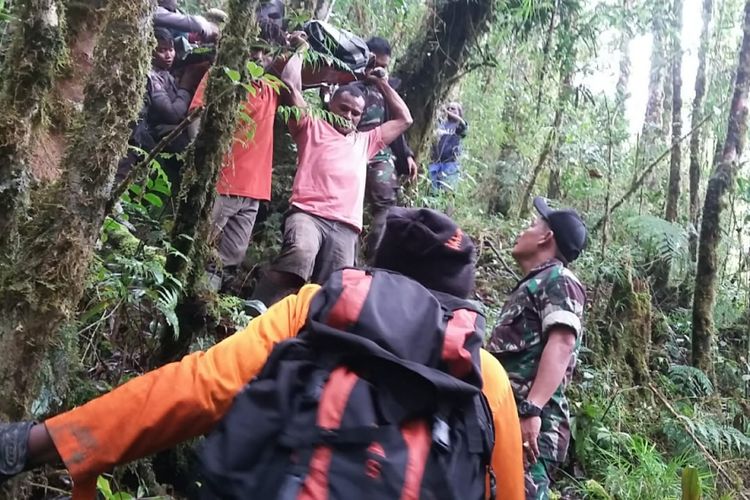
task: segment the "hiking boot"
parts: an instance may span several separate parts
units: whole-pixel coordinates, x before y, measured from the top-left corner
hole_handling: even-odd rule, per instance
[[[259,316],[267,311],[267,307],[261,300],[254,299],[244,301],[244,311],[249,317],[253,318]]]

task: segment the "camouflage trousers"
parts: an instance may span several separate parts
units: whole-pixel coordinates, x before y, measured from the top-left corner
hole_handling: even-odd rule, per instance
[[[392,161],[374,161],[368,164],[366,187],[366,199],[370,210],[371,220],[366,240],[365,251],[365,256],[368,262],[372,261],[383,234],[388,210],[396,205],[399,186],[395,165]]]
[[[525,486],[526,500],[550,500],[550,489],[553,482],[553,475],[555,470],[560,466],[560,462],[539,458],[535,464],[528,466],[525,472]]]

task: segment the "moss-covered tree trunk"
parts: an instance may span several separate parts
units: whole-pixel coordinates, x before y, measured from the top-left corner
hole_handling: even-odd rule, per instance
[[[86,281],[86,274],[103,219],[118,160],[124,155],[132,121],[139,110],[150,60],[154,0],[132,0],[128,2],[112,2],[108,10],[103,34],[96,49],[93,70],[86,86],[82,112],[73,128],[63,161],[63,177],[55,186],[32,200],[32,218],[20,228],[18,256],[0,269],[0,395],[0,418],[20,418],[28,409],[27,403],[33,395],[39,365],[62,323],[73,315]]]
[[[206,92],[206,108],[201,124],[201,129],[192,148],[188,152],[179,205],[172,234],[172,245],[189,260],[172,254],[167,261],[167,269],[184,285],[187,297],[180,306],[178,312],[181,319],[180,335],[176,339],[170,331],[162,338],[162,351],[159,355],[159,361],[168,361],[184,353],[193,337],[194,333],[202,327],[200,322],[203,315],[195,315],[195,285],[202,274],[208,252],[208,238],[210,227],[210,217],[215,197],[215,187],[225,154],[228,152],[238,119],[237,108],[247,92],[240,86],[236,86],[224,73],[224,68],[242,71],[248,58],[248,48],[256,31],[255,11],[258,0],[231,0],[228,11],[229,20],[223,32],[215,64],[211,72]]]
[[[0,145],[0,248],[8,252],[16,245],[18,218],[27,208],[31,175],[28,163],[33,126],[38,122],[43,103],[52,85],[56,66],[62,57],[64,48],[62,8],[58,0],[26,0],[15,4],[14,15],[16,21],[13,29],[15,33],[0,80],[1,84],[0,95]]]
[[[429,8],[418,34],[398,61],[394,73],[403,80],[399,91],[412,113],[414,123],[408,132],[409,145],[417,152],[425,151],[429,141],[436,111],[458,80],[456,77],[460,74],[478,37],[487,31],[493,17],[495,2],[491,0],[436,0]]]
[[[665,215],[666,220],[673,222],[677,221],[680,193],[681,161],[682,111],[682,79],[681,75],[682,69],[682,47],[681,40],[682,18],[682,0],[674,0],[673,15],[671,66],[672,100],[671,115],[671,141],[670,168]]]
[[[708,51],[713,4],[713,0],[703,0],[702,27],[698,52],[698,64],[695,82],[695,94],[692,106],[691,123],[693,129],[703,118],[704,99],[707,91],[706,66],[706,59]],[[698,227],[700,212],[699,208],[700,202],[701,152],[703,134],[695,133],[690,137],[689,152],[689,221],[696,228]],[[695,261],[697,257],[698,240],[696,232],[691,231],[689,242],[691,260]]]
[[[743,36],[739,55],[732,100],[729,112],[726,137],[721,157],[716,165],[708,183],[703,209],[699,245],[693,308],[692,364],[710,374],[713,370],[712,349],[714,334],[713,311],[715,300],[718,259],[717,252],[721,234],[721,216],[728,195],[734,188],[734,184],[747,134],[748,92],[750,85],[750,0],[745,3],[744,13]]]

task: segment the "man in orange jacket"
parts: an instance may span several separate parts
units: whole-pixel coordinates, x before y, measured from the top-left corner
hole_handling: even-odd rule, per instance
[[[306,285],[295,295],[290,295],[253,320],[248,327],[204,352],[197,352],[130,381],[85,405],[52,418],[41,424],[29,422],[0,425],[0,482],[24,470],[47,463],[63,461],[74,481],[73,499],[94,499],[97,476],[117,465],[149,455],[210,431],[229,409],[236,394],[259,373],[275,344],[294,337],[304,328],[311,301],[319,289],[319,285]],[[390,213],[381,245],[376,256],[376,265],[399,272],[414,279],[430,289],[464,298],[468,297],[473,286],[474,270],[473,244],[448,217],[427,209],[417,210],[396,208]],[[516,406],[508,377],[498,361],[482,349],[481,360],[483,390],[492,412],[495,432],[492,466],[497,479],[498,499],[522,500],[524,496],[523,464],[520,429]],[[453,240],[457,237],[465,242],[459,245]]]

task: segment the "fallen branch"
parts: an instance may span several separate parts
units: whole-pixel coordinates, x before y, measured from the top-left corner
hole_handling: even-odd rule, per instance
[[[145,158],[133,166],[121,183],[113,189],[106,207],[106,213],[110,214],[115,204],[128,188],[130,184],[140,173],[144,169],[176,138],[200,115],[205,107],[201,106],[195,108],[168,134],[161,139],[147,155]]]
[[[680,144],[705,124],[708,120],[712,118],[711,114],[702,119],[698,124],[685,134],[674,144],[670,145],[663,153],[647,166],[639,178],[633,183],[628,191],[615,203],[612,206],[606,214],[599,219],[592,229],[592,231],[598,230],[602,225],[606,219],[634,193],[638,190],[645,181],[648,176],[659,163],[671,153],[672,149],[675,145]]]
[[[653,384],[649,384],[649,388],[680,423],[684,429],[704,455],[726,482],[729,487],[736,487],[736,481],[725,471],[717,460],[703,444],[689,426],[684,423],[684,417],[678,414],[666,398],[657,390]],[[750,498],[744,492],[739,492],[739,497],[744,500],[750,500]]]
[[[495,247],[489,238],[485,240],[488,246],[495,255],[499,260],[504,269],[510,274],[517,280],[520,280],[520,278],[512,269],[506,262],[502,256],[499,252]]]

